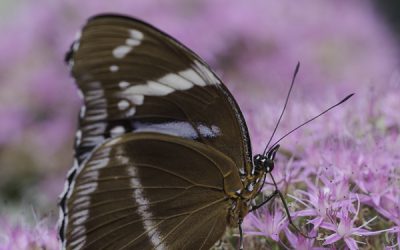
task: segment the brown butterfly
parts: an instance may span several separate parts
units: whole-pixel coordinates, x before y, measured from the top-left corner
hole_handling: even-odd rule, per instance
[[[230,92],[204,61],[193,52],[173,38],[152,26],[139,20],[119,15],[100,15],[90,19],[84,27],[81,34],[72,45],[66,58],[84,101],[80,114],[79,125],[75,143],[76,157],[75,165],[69,173],[67,184],[60,203],[61,208],[60,237],[65,249],[208,249],[223,236],[227,226],[238,227],[248,212],[267,202],[275,195],[281,195],[278,189],[260,205],[254,207],[252,202],[260,191],[266,176],[273,169],[275,155],[279,147],[276,143],[265,152],[252,158],[249,135],[242,113]]]

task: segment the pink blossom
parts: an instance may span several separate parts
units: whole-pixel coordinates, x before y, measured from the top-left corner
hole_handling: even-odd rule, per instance
[[[305,197],[301,199],[291,196],[295,199],[300,203],[305,205],[305,208],[293,213],[297,216],[310,216],[314,218],[308,221],[317,228],[321,225],[321,223],[329,218],[330,213],[335,212],[337,209],[345,204],[351,204],[351,199],[349,199],[348,195],[353,195],[348,193],[348,183],[345,178],[330,182],[329,182],[324,186],[318,187],[308,182],[309,192],[298,190],[296,193]],[[341,194],[343,190],[347,191],[346,195]]]
[[[55,227],[49,227],[48,222],[44,221],[40,222],[35,226],[32,226],[20,224],[13,224],[6,220],[2,219],[0,231],[0,249],[5,250],[11,250],[50,249],[59,249],[59,243],[57,239],[57,235]]]
[[[288,222],[284,212],[279,209],[275,206],[276,210],[270,211],[265,207],[261,208],[257,210],[253,213],[248,214],[245,219],[243,226],[244,232],[248,235],[256,235],[261,236],[268,237],[272,239],[277,242],[280,242],[279,236],[280,232],[288,225]]]
[[[352,250],[358,249],[357,241],[352,236],[363,236],[376,235],[385,232],[389,231],[393,231],[393,229],[387,229],[376,231],[370,231],[363,228],[377,218],[375,217],[366,222],[362,225],[357,227],[356,228],[354,224],[357,218],[359,212],[360,204],[358,202],[358,208],[352,219],[350,216],[350,213],[347,206],[342,207],[338,214],[337,219],[339,220],[339,224],[332,222],[322,222],[321,227],[335,232],[325,238],[324,245],[333,244],[339,240],[343,239],[348,247]]]

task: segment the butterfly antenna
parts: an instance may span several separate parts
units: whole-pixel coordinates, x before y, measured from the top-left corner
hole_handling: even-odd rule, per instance
[[[332,109],[342,104],[352,97],[355,94],[353,93],[347,96],[339,102],[332,106],[327,109],[319,114],[308,120],[291,130],[275,142],[269,149],[271,149],[276,145],[283,139],[298,129],[309,123],[314,120],[323,115]]]
[[[278,127],[285,110],[291,93],[295,80],[296,77],[299,70],[300,64],[300,62],[298,62],[294,73],[292,79],[292,80],[288,93],[286,97],[285,103],[279,118],[274,129],[272,134],[267,144],[267,145],[264,150],[263,155],[265,155],[275,133]]]

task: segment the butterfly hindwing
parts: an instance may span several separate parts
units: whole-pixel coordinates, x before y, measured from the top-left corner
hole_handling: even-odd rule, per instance
[[[231,203],[226,197],[225,192],[238,190],[242,187],[234,162],[220,152],[214,150],[204,144],[172,136],[153,133],[134,133],[109,140],[93,152],[77,175],[73,185],[74,191],[68,199],[67,210],[66,248],[101,249],[208,249],[221,237],[226,227],[228,213]]]

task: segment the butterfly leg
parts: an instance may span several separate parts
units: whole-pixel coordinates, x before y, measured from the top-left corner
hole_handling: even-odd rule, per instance
[[[258,209],[267,203],[277,195],[279,195],[277,194],[281,192],[277,189],[273,192],[273,193],[269,195],[266,199],[259,204],[255,206],[252,207],[249,212],[250,212],[254,211]]]
[[[243,235],[242,224],[243,220],[241,219],[240,218],[238,223],[239,225],[239,231],[240,237],[239,242],[240,248],[238,249],[243,250],[244,246],[243,245]]]
[[[293,226],[297,232],[299,232],[303,237],[308,238],[316,238],[308,236],[301,232],[301,231],[293,222],[286,202],[283,195],[278,188],[274,178],[273,177],[271,173],[269,173],[272,180],[273,184],[275,187],[275,191],[267,197],[264,201],[257,205],[252,207],[249,212],[255,211],[256,210],[261,207],[267,203],[277,195],[279,195],[280,198],[283,204],[285,212],[286,212],[288,218],[289,224]]]
[[[279,194],[279,195],[281,199],[284,206],[285,211],[288,217],[289,224],[293,226],[296,231],[304,237],[308,239],[313,239],[317,237],[315,236],[311,236],[311,237],[303,233],[293,222],[291,218],[287,204],[282,193],[278,190],[275,191]]]
[[[275,187],[275,190],[273,194],[268,197],[268,198],[255,208],[256,209],[258,208],[267,202],[271,199],[276,195],[278,194],[282,202],[286,213],[288,217],[289,224],[293,226],[297,232],[301,234],[304,237],[310,239],[315,238],[317,237],[311,237],[307,235],[304,234],[293,222],[288,208],[287,204],[283,195],[278,188],[274,178],[273,177],[271,173],[269,173],[273,183]],[[251,212],[253,210],[252,208]]]

